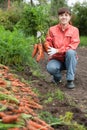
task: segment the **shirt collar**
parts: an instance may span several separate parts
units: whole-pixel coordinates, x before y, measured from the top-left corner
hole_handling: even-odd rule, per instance
[[[58,28],[60,28],[60,30],[64,31],[66,31],[70,26],[70,24],[68,24],[64,30],[62,28],[61,24],[58,24]]]

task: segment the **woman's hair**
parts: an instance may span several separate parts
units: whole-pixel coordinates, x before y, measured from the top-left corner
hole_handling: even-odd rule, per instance
[[[61,7],[63,8],[59,8],[58,11],[58,15],[60,15],[64,13],[69,13],[67,14],[71,15],[71,13],[70,9],[66,7]],[[70,20],[69,24],[73,25],[72,24],[72,21]]]
[[[66,7],[61,7],[63,8],[59,8],[58,11],[58,15],[60,15],[64,13],[69,13],[67,14],[71,15],[71,13],[70,9]]]

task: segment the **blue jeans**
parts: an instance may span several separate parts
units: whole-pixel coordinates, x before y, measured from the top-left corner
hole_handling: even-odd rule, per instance
[[[50,60],[47,65],[47,69],[48,73],[51,73],[49,74],[53,75],[55,81],[59,81],[62,77],[61,72],[63,70],[67,70],[66,73],[66,80],[74,80],[75,76],[76,67],[77,61],[76,55],[76,51],[70,49],[70,50],[67,51],[65,55],[65,61],[63,62],[60,61],[55,59]]]

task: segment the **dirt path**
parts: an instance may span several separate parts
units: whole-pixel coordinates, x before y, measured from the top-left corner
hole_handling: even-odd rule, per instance
[[[71,90],[67,89],[65,86],[66,81],[65,80],[65,72],[63,72],[63,82],[61,86],[61,83],[58,87],[62,90],[63,90],[63,91],[66,95],[71,97],[79,107],[82,111],[87,112],[87,48],[81,48],[79,47],[77,51],[78,53],[79,58],[77,68],[75,82],[76,86],[75,89]],[[50,83],[51,77],[47,72],[45,68],[47,63],[47,54],[45,60],[40,62],[41,67],[43,75],[44,73],[47,78],[46,79],[46,80],[49,84]]]

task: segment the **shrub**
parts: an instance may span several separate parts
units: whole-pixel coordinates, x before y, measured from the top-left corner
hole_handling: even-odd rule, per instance
[[[6,30],[8,30],[13,31],[14,29],[14,27],[20,19],[22,14],[22,9],[19,8],[15,5],[13,6],[8,10],[0,10],[0,25],[3,25]]]

